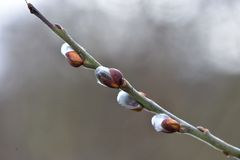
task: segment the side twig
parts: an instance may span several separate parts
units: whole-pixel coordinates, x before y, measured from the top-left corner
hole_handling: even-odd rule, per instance
[[[190,124],[178,117],[163,108],[159,105],[157,103],[141,94],[125,79],[124,78],[124,83],[118,88],[126,92],[130,95],[140,104],[146,109],[154,113],[164,113],[170,117],[175,120],[181,125],[181,130],[178,132],[189,135],[205,143],[228,156],[239,158],[240,158],[240,149],[232,145],[227,143],[209,132],[208,129],[201,127],[196,127]],[[64,41],[70,45],[81,57],[84,61],[84,66],[88,68],[95,69],[101,65],[98,61],[91,56],[86,50],[75,41],[71,38],[71,37],[64,29],[64,28],[59,25],[55,24],[53,24],[48,20],[30,3],[26,2],[31,13],[38,17],[41,21],[45,23],[48,27]]]

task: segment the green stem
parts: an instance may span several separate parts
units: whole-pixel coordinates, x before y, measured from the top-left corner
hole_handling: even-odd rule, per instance
[[[206,132],[202,131],[190,124],[171,113],[166,110],[152,100],[143,96],[126,80],[125,81],[124,85],[119,88],[126,92],[130,95],[137,101],[146,109],[152,112],[157,113],[164,113],[168,115],[172,118],[179,122],[184,129],[180,132],[186,134],[187,134],[201,141],[218,150],[223,152],[226,156],[227,155],[235,157],[240,158],[240,149],[232,145],[227,143],[224,141],[213,135],[208,131]],[[53,24],[46,19],[31,3],[26,2],[31,13],[38,17],[41,20],[55,33],[62,39],[72,47],[84,60],[84,66],[88,68],[96,69],[97,67],[101,65],[98,61],[91,56],[86,50],[75,41],[74,41],[68,33],[59,25]]]
[[[218,150],[223,152],[224,154],[240,158],[240,149],[232,145],[227,143],[224,141],[213,135],[208,131],[209,132],[205,132],[201,131],[197,128],[176,116],[163,108],[155,102],[148,98],[140,94],[139,93],[127,80],[125,80],[125,84],[120,88],[129,94],[135,99],[146,109],[155,113],[164,113],[176,120],[181,124],[181,126],[185,128],[183,131],[184,134],[187,134],[193,137],[198,139],[203,142],[209,145]]]
[[[31,3],[27,3],[29,9],[31,13],[38,17],[43,22],[55,33],[62,39],[67,43],[83,58],[84,62],[84,66],[88,68],[96,69],[97,67],[101,65],[98,61],[93,58],[86,50],[75,41],[71,38],[71,37],[64,29],[64,28],[57,24],[53,24],[38,11]]]

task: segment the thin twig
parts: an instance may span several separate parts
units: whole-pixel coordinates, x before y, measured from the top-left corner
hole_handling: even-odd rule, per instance
[[[163,108],[151,99],[147,98],[139,93],[125,78],[125,83],[119,88],[126,92],[130,95],[146,109],[152,112],[157,113],[164,113],[166,114],[180,123],[182,128],[181,133],[187,134],[203,142],[220,151],[226,155],[238,158],[240,158],[240,149],[230,144],[229,144],[210,133],[207,129],[201,129],[190,124],[178,117]],[[74,49],[84,60],[84,66],[88,68],[96,69],[97,67],[101,65],[98,61],[91,56],[88,52],[75,41],[74,41],[68,33],[59,25],[53,24],[47,19],[30,3],[29,3],[25,0],[31,13],[38,17],[42,22],[43,22],[54,32]]]

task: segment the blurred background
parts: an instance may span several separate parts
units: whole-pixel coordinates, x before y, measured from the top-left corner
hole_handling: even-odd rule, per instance
[[[240,16],[240,1],[236,0],[229,1],[221,0],[130,0],[126,1],[116,0],[61,0],[43,1],[31,0],[33,4],[52,21],[65,27],[73,37],[104,65],[120,69],[128,80],[139,90],[143,91],[151,98],[178,116],[195,125],[201,125],[210,129],[212,133],[234,145],[240,146],[239,134],[240,92]],[[118,91],[102,87],[96,83],[93,71],[82,68],[72,68],[60,53],[60,47],[63,42],[54,34],[38,19],[29,13],[24,0],[18,1],[1,1],[0,10],[0,50],[0,160],[88,160],[99,159],[129,160],[190,159],[198,160],[205,159],[226,159],[225,156],[199,141],[188,136],[176,134],[169,135],[156,133],[152,127],[150,121],[152,114],[144,112],[138,113],[119,107],[115,100]]]

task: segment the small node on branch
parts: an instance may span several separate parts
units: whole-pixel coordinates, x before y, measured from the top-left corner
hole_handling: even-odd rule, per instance
[[[228,157],[229,157],[229,153],[225,151],[223,151],[223,154]]]
[[[74,67],[80,67],[83,63],[83,61],[79,54],[72,49],[67,43],[64,43],[61,48],[61,52],[67,59],[70,65]]]
[[[118,104],[128,109],[135,111],[142,111],[143,107],[131,96],[126,92],[121,90],[118,94],[117,98],[117,102],[120,103]],[[139,92],[140,94],[145,96],[146,95],[142,92]]]
[[[102,66],[100,66],[96,68],[95,73],[97,79],[99,84],[112,88],[120,88],[123,83],[124,83],[123,74],[118,70],[114,68],[110,68]]]
[[[57,24],[55,24],[56,28],[60,29],[61,31],[63,28],[61,25]]]
[[[151,121],[154,128],[157,132],[170,133],[179,132],[181,127],[179,123],[175,120],[169,117],[168,115],[164,114],[158,114],[154,116],[153,116]]]
[[[209,130],[208,129],[201,126],[197,126],[196,128],[200,131],[206,134],[207,133],[209,133]]]

